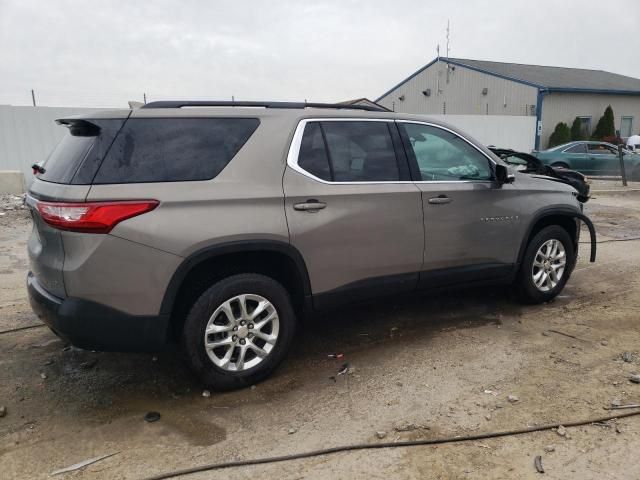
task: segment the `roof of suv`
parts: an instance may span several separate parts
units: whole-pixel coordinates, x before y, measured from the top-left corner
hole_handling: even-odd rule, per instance
[[[160,101],[149,103],[138,109],[106,110],[69,117],[64,119],[130,118],[170,118],[183,117],[192,118],[221,117],[284,118],[294,123],[311,118],[351,118],[405,120],[425,122],[450,130],[465,138],[481,148],[488,155],[495,160],[500,160],[480,142],[456,127],[445,122],[423,115],[400,113],[388,111],[369,106],[335,104],[283,102],[240,102],[218,101]]]
[[[231,117],[245,116],[258,117],[285,117],[302,119],[311,117],[336,118],[370,118],[401,119],[425,121],[450,128],[446,123],[420,115],[398,113],[366,105],[349,105],[339,104],[283,102],[241,102],[219,101],[159,101],[149,103],[137,109],[123,109],[105,110],[66,117],[64,119],[121,118],[133,117],[144,118],[192,117],[226,116]]]

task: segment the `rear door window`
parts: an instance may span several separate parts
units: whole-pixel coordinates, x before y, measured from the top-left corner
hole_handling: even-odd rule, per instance
[[[226,166],[255,131],[259,124],[259,120],[255,118],[174,118],[170,119],[129,119],[124,126],[111,147],[94,180],[94,184],[159,182],[206,180],[216,177]]]
[[[300,167],[317,178],[328,181],[332,180],[331,171],[320,124],[316,122],[306,124],[301,144],[298,162]]]
[[[306,125],[301,144],[297,165],[314,176],[323,180],[338,182],[365,182],[380,181],[391,182],[400,180],[400,172],[388,122],[376,121],[331,121],[311,122]]]
[[[583,154],[586,153],[586,148],[585,144],[577,144],[575,145],[570,147],[564,150],[563,153]]]
[[[322,123],[326,138],[327,148],[335,182],[384,181],[399,181],[400,174],[391,136],[389,129],[388,122],[374,122],[352,121],[334,122],[328,121]]]

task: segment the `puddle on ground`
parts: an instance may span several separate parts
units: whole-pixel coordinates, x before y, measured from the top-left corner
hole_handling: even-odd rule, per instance
[[[225,440],[227,435],[225,428],[209,420],[213,415],[197,407],[191,402],[184,402],[179,405],[175,405],[170,402],[145,401],[139,400],[125,404],[117,403],[118,407],[112,407],[96,410],[91,422],[93,427],[100,432],[99,435],[106,441],[118,441],[124,437],[131,441],[143,441],[149,438],[149,443],[169,445],[179,443],[187,443],[193,446],[209,446]],[[157,411],[162,417],[158,420],[151,423],[144,421],[144,415],[150,411]],[[139,407],[144,404],[148,410]]]
[[[154,433],[160,437],[166,437],[171,443],[171,437],[176,434],[184,438],[190,445],[197,446],[208,446],[222,441],[226,439],[226,429],[202,419],[184,415],[174,416],[171,414],[164,415],[159,421],[149,425],[151,431],[157,425],[158,431]]]

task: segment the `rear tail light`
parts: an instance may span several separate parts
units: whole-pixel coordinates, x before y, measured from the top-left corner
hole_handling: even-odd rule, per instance
[[[146,213],[156,208],[159,202],[155,200],[95,202],[81,203],[71,203],[38,201],[37,208],[43,220],[48,224],[59,229],[77,232],[94,233],[108,233],[119,223],[126,219]]]

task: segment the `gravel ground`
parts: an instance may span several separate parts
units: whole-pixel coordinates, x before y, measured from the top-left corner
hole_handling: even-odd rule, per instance
[[[0,420],[0,478],[47,478],[53,470],[104,454],[118,453],[83,469],[57,478],[140,479],[157,472],[220,461],[285,454],[355,442],[375,442],[474,434],[603,416],[611,402],[640,403],[640,385],[629,382],[629,375],[640,371],[640,241],[600,243],[597,264],[588,264],[588,245],[584,245],[580,262],[564,293],[550,305],[520,307],[500,288],[397,300],[334,312],[306,322],[290,356],[272,378],[250,389],[203,397],[202,390],[180,363],[178,354],[170,348],[156,356],[89,352],[68,347],[44,327],[0,334],[0,405],[7,409]],[[450,479],[538,478],[533,457],[541,455],[547,479],[601,479],[640,478],[640,416],[617,421],[567,429],[564,437],[553,431],[457,444],[354,452],[276,464],[197,474],[184,478],[213,479],[277,478],[282,480],[339,478]],[[0,331],[38,323],[28,305],[23,282],[27,268],[25,242],[32,224],[27,211],[20,208],[20,199],[1,198],[0,217]],[[640,195],[597,195],[585,208],[595,221],[601,240],[640,237]],[[342,363],[326,355],[341,352],[352,367],[349,373],[333,379]],[[147,424],[142,417],[149,411],[161,412],[161,420]],[[383,441],[375,433],[385,432]]]

